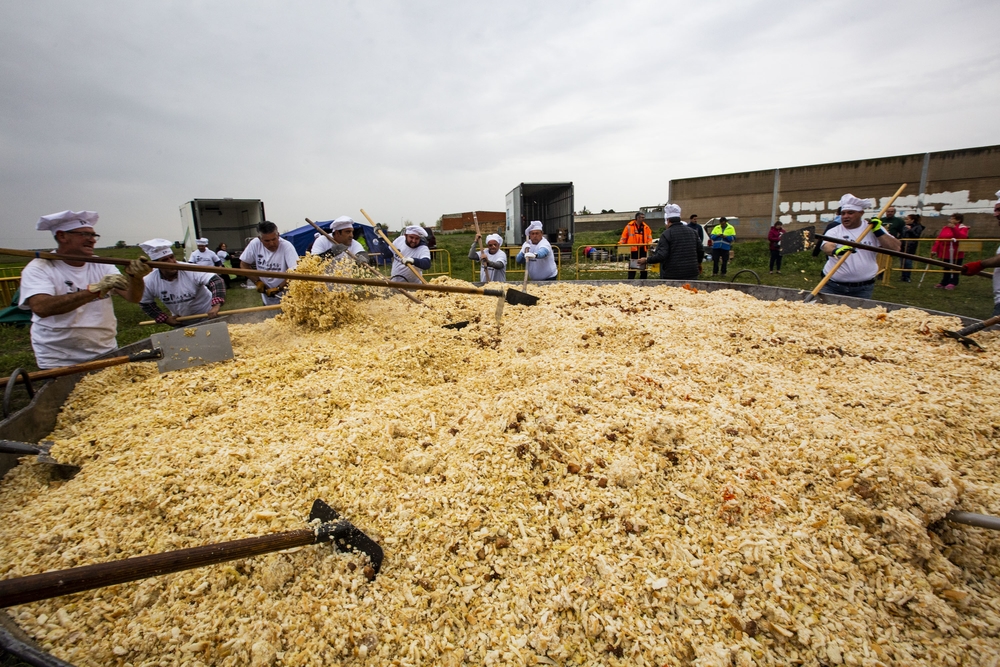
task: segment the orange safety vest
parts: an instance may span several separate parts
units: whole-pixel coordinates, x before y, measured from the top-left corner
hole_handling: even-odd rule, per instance
[[[635,220],[634,219],[628,223],[623,231],[619,245],[631,244],[630,250],[634,252],[640,249],[637,244],[641,244],[647,248],[652,242],[652,233],[650,227],[643,221],[641,230]]]

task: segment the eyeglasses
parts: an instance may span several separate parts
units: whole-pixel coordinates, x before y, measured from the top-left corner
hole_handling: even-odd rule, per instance
[[[64,232],[68,234],[78,235],[88,239],[98,240],[101,236],[99,234],[92,232],[68,231]]]

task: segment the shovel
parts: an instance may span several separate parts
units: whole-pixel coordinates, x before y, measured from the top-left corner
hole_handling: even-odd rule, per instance
[[[967,348],[974,346],[982,350],[982,346],[976,341],[968,336],[1000,322],[1000,314],[978,323],[970,325],[958,331],[938,330],[945,336],[956,339]]]
[[[317,526],[280,533],[97,564],[4,580],[0,580],[0,607],[8,607],[93,589],[297,547],[331,541],[341,551],[358,551],[368,556],[370,564],[364,571],[370,581],[379,572],[383,559],[383,551],[379,545],[348,521],[340,518],[338,513],[319,498],[314,503],[309,516],[310,523],[318,519],[321,523]]]
[[[62,479],[72,479],[80,470],[79,466],[61,463],[52,458],[49,453],[51,447],[54,443],[50,441],[44,441],[38,445],[22,442],[6,440],[0,440],[0,453],[23,455],[36,455],[36,462],[52,466],[51,470],[54,474]]]
[[[161,373],[234,358],[227,323],[222,321],[206,325],[154,334],[150,337],[153,349],[127,355],[105,359],[59,368],[40,371],[27,375],[29,381],[58,377],[91,371],[132,362],[156,360]],[[4,377],[0,382],[0,387],[5,386],[10,380]],[[24,376],[14,375],[15,381]]]

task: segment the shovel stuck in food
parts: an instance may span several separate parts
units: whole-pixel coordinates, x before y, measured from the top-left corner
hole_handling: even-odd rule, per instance
[[[0,453],[14,454],[23,456],[36,455],[36,463],[51,466],[50,470],[58,477],[62,479],[72,479],[80,470],[79,466],[59,462],[50,455],[50,449],[54,443],[50,441],[44,441],[36,445],[24,442],[5,440],[0,440]]]
[[[309,522],[320,520],[318,525],[297,530],[155,554],[4,580],[0,580],[0,607],[7,607],[146,578],[313,544],[332,542],[339,551],[358,551],[368,556],[369,564],[365,569],[366,576],[372,581],[379,571],[383,558],[383,551],[378,544],[348,521],[340,518],[339,514],[322,500],[316,499],[309,515]]]

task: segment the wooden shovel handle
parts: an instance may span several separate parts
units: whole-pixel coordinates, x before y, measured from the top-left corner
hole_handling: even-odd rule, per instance
[[[56,571],[0,581],[0,607],[7,607],[136,580],[311,544],[318,540],[312,528],[293,531],[203,546]]]
[[[229,315],[254,312],[276,310],[281,308],[280,304],[277,305],[263,306],[221,311],[218,314],[219,317]],[[174,318],[179,322],[183,322],[202,319],[209,317],[209,313],[202,313],[193,315],[181,316]],[[155,320],[147,320],[139,322],[140,327],[158,324]]]
[[[114,357],[59,368],[40,371],[28,374],[29,381],[41,380],[88,372],[131,362],[145,361],[160,358],[157,353],[138,353],[137,354]],[[1,378],[0,383],[0,389],[8,384],[10,378]]]
[[[810,296],[814,298],[831,279],[834,274],[846,261],[850,253],[845,253],[820,282],[812,291]],[[882,208],[876,217],[881,218],[884,213],[888,209],[907,187],[907,183],[903,183],[892,197]],[[870,222],[866,228],[856,240],[856,242],[862,241],[872,229]]]
[[[387,243],[400,262],[407,266],[414,276],[418,278],[421,283],[426,284],[429,282],[411,265],[405,263],[405,258],[400,251],[384,233],[364,209],[360,209],[362,213],[371,224],[380,237]]]

